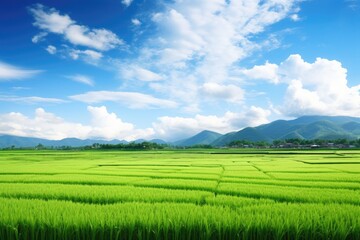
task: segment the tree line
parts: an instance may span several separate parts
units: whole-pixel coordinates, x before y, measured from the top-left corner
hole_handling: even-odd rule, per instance
[[[322,148],[360,148],[360,139],[355,139],[351,140],[347,139],[336,139],[332,140],[320,139],[304,139],[295,138],[291,139],[275,140],[271,142],[262,141],[254,142],[246,140],[239,140],[230,142],[227,146],[230,147],[234,147],[245,148],[249,147],[262,148],[268,147],[279,148],[317,148],[315,147]]]

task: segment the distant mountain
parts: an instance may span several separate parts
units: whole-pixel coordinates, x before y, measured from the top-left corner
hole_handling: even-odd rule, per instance
[[[66,139],[58,140],[51,140],[49,144],[42,144],[45,146],[55,146],[53,147],[66,146],[77,147],[88,146],[92,145],[96,143],[101,144],[114,144],[127,143],[127,141],[123,140],[109,140],[111,141],[103,140],[97,140],[87,139],[83,140],[75,138],[64,138]]]
[[[151,140],[148,141],[154,143],[159,144],[169,144],[167,142],[161,139],[153,139]]]
[[[219,146],[223,146],[228,144],[233,141],[242,140],[246,140],[254,142],[265,141],[270,142],[271,140],[272,139],[265,135],[260,131],[259,132],[256,128],[248,127],[238,132],[234,132],[226,134],[220,137],[210,144],[212,145]]]
[[[212,145],[219,146],[223,146],[233,141],[239,140],[260,141],[265,141],[270,142],[274,140],[295,138],[304,139],[338,139],[342,138],[351,139],[356,139],[360,138],[360,118],[336,116],[304,116],[296,119],[287,121],[285,120],[279,120],[253,128],[245,128],[239,131],[226,134],[213,142]]]
[[[96,143],[101,144],[113,144],[111,145],[120,144],[125,144],[130,143],[124,140],[102,140],[86,139],[84,140],[76,138],[67,138],[60,140],[49,140],[40,138],[24,137],[15,136],[9,135],[0,135],[0,148],[9,148],[13,146],[19,148],[35,147],[40,144],[47,147],[60,147],[64,146],[77,147],[90,146]],[[133,142],[140,143],[147,141],[159,144],[167,144],[166,142],[160,139],[154,139],[150,140],[138,139]]]
[[[161,139],[156,139],[148,140],[142,139],[138,139],[133,142],[138,143],[149,142],[159,144],[167,144],[167,142]]]
[[[348,122],[342,125],[342,127],[344,130],[352,132],[354,134],[360,135],[360,124],[359,122],[351,121],[352,122]]]
[[[192,137],[175,142],[173,144],[177,146],[185,146],[202,145],[206,145],[211,144],[217,139],[222,136],[222,135],[216,132],[205,130],[201,132]]]
[[[355,117],[341,116],[318,116],[314,115],[316,116],[303,116],[293,120],[287,121],[290,122],[290,123],[295,125],[300,124],[308,124],[319,121],[328,121],[332,122],[336,124],[344,124],[350,122],[356,122],[360,123],[360,118]]]
[[[214,132],[206,130],[199,133],[189,138],[172,143],[173,145],[180,146],[205,145],[224,146],[233,141],[240,140],[246,140],[255,142],[262,141],[270,142],[274,140],[278,140],[294,138],[305,139],[338,139],[342,138],[351,139],[356,139],[360,138],[360,118],[341,116],[304,116],[293,120],[279,120],[256,127],[248,127],[236,132],[228,133],[224,135]],[[105,144],[111,144],[128,143],[127,141],[121,140],[110,140],[112,141],[87,139],[83,140],[75,138],[67,138],[60,140],[50,140],[38,138],[13,136],[7,135],[0,135],[0,148],[8,148],[13,146],[18,147],[34,147],[39,144],[56,147],[66,146],[77,147],[93,145],[94,143]],[[153,142],[159,144],[168,144],[160,139],[147,140],[139,139],[134,142],[139,143],[146,141]]]
[[[17,147],[34,147],[40,144],[46,145],[50,143],[52,141],[38,138],[24,137],[15,136],[7,135],[1,135],[0,138],[0,148],[6,148],[14,146]]]
[[[112,144],[127,143],[126,141],[122,140],[112,140],[108,141],[104,140],[91,140],[89,139],[83,140],[75,138],[67,138],[60,140],[50,140],[38,138],[24,137],[15,136],[9,135],[1,135],[0,138],[0,148],[9,148],[13,146],[16,147],[34,147],[40,144],[50,147],[50,146],[57,147],[66,146],[77,147],[93,145],[94,143],[105,144]]]

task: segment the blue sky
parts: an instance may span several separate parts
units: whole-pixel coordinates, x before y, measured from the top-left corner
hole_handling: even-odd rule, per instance
[[[289,119],[304,115],[344,115],[360,117],[360,69],[358,65],[360,57],[360,3],[356,0],[212,0],[175,0],[171,1],[125,0],[1,1],[0,9],[0,134],[59,139],[67,137],[128,140],[161,138],[170,141],[189,136],[206,129],[224,133],[262,124],[278,119]]]

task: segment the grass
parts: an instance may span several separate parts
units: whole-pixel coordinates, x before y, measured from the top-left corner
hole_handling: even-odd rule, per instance
[[[0,239],[360,239],[360,151],[316,151],[300,152],[241,150],[222,150],[139,152],[91,151],[0,151]],[[342,164],[350,160],[352,164]]]

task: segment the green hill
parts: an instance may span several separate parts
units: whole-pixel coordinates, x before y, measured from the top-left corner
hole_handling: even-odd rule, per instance
[[[224,146],[233,141],[242,140],[246,140],[256,142],[263,141],[270,142],[274,140],[295,138],[304,139],[340,139],[344,138],[349,139],[356,139],[360,138],[360,118],[335,116],[306,116],[291,120],[279,120],[252,128],[245,128],[237,132],[226,134],[213,142],[212,144],[216,146]]]
[[[184,146],[203,145],[208,145],[210,144],[223,135],[220,134],[212,131],[205,130],[197,134],[192,137],[175,142],[173,144],[177,146]]]

